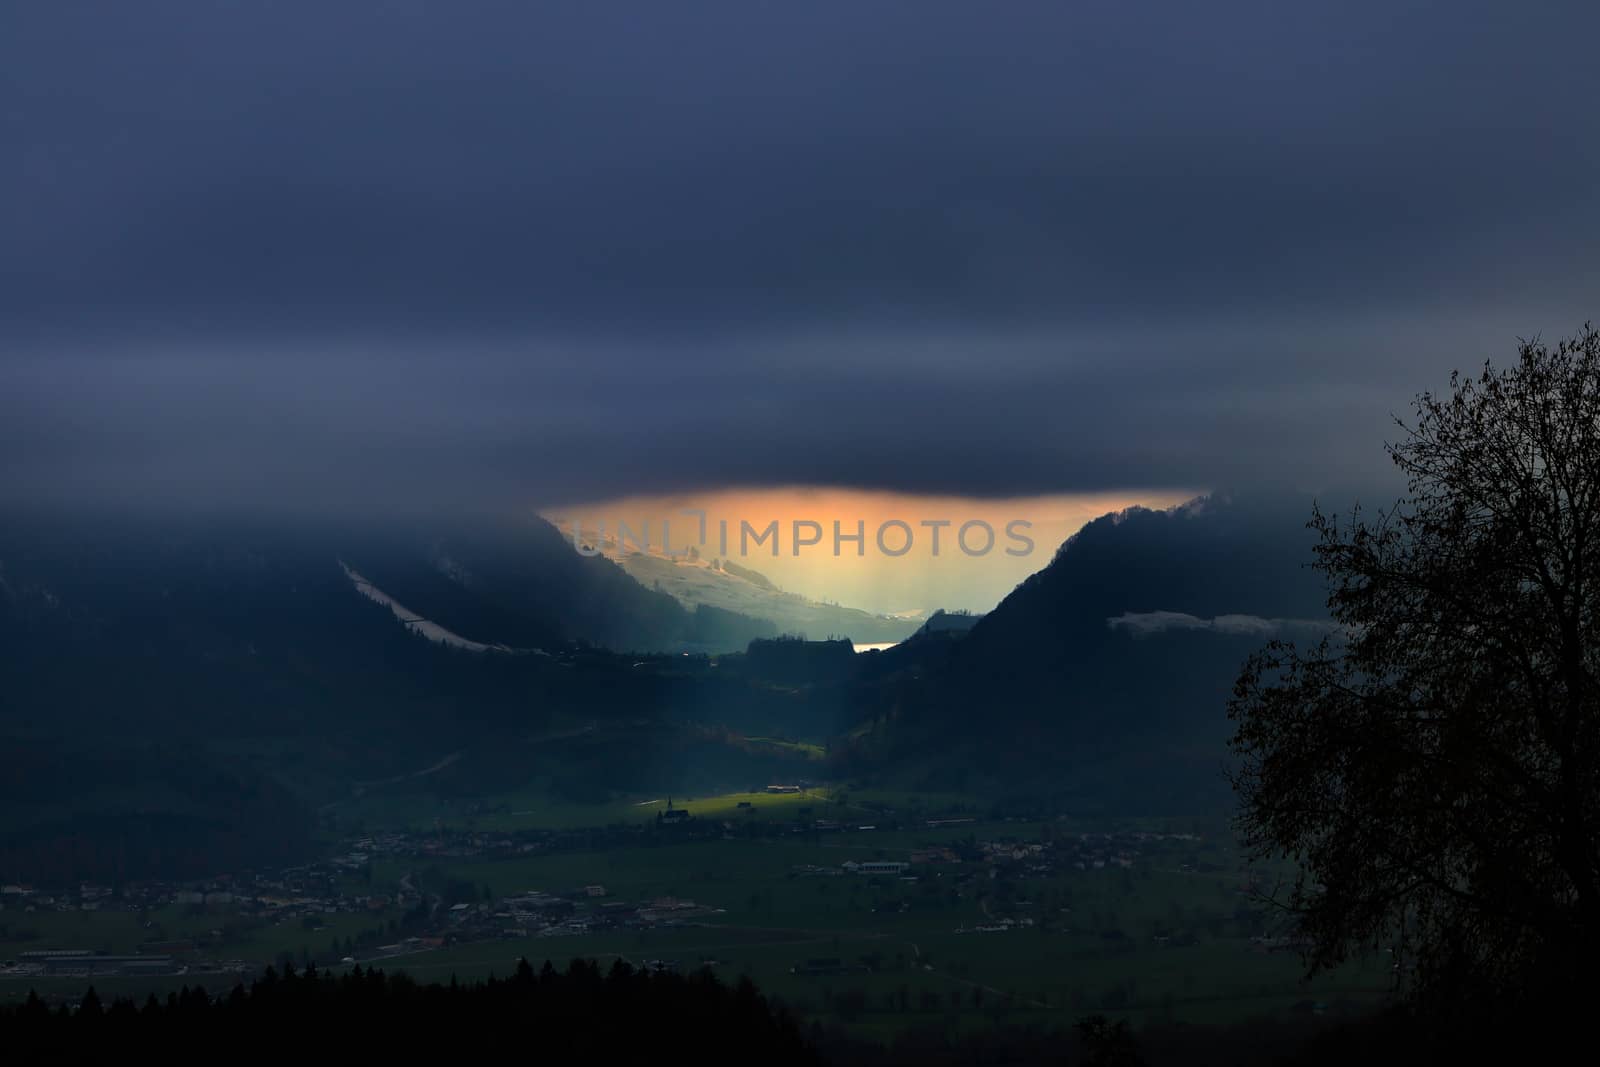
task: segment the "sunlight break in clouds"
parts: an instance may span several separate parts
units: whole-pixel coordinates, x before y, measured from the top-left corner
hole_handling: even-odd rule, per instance
[[[648,525],[651,553],[660,553],[663,523],[667,523],[674,552],[693,544],[702,557],[722,556],[761,572],[787,591],[884,614],[940,608],[985,611],[994,607],[1018,582],[1047,565],[1064,540],[1094,518],[1135,505],[1165,509],[1196,496],[1196,491],[1168,489],[1085,494],[1062,494],[990,499],[882,491],[794,486],[781,488],[713,490],[700,493],[633,497],[574,503],[541,512],[571,538],[575,522],[591,537],[602,522],[608,537],[614,537],[620,521],[629,527],[628,551],[635,551]],[[758,543],[746,536],[741,554],[741,523],[761,532],[776,521],[778,537]],[[705,511],[707,543],[698,545],[699,519],[685,511]],[[876,535],[881,528],[889,548],[898,553],[909,537],[909,549],[898,556],[881,551]],[[835,522],[846,537],[863,532],[863,541],[843,540],[835,553]],[[961,526],[974,523],[965,553],[957,542]],[[995,533],[991,550],[977,553],[986,540],[981,523]],[[1032,541],[1031,551],[1008,533],[1008,528]],[[724,552],[719,533],[722,521],[730,531]],[[798,522],[802,541],[818,540],[797,546],[794,536]],[[934,532],[939,534],[939,552],[934,555]]]

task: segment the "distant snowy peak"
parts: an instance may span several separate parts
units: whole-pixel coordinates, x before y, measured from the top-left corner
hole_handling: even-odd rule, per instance
[[[666,593],[691,610],[703,607],[722,610],[769,621],[782,633],[802,635],[817,640],[842,635],[858,642],[898,642],[916,631],[921,616],[879,615],[855,608],[812,600],[781,588],[761,572],[726,559],[705,556],[694,550],[670,556],[654,545],[647,549],[623,548],[613,536],[596,540],[600,552],[643,586]]]

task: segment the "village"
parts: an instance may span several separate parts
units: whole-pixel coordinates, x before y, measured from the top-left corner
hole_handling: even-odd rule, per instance
[[[601,879],[492,894],[487,885],[437,875],[461,865],[507,865],[541,856],[630,855],[639,850],[717,842],[720,849],[787,841],[819,844],[841,837],[869,853],[827,864],[803,863],[772,867],[769,878],[837,878],[924,888],[922,895],[892,905],[902,913],[921,901],[984,897],[982,912],[951,926],[952,933],[1008,934],[1041,926],[1013,885],[1061,876],[1132,870],[1153,850],[1193,849],[1202,842],[1195,833],[1135,831],[1061,833],[1048,823],[1030,836],[1023,826],[968,818],[906,819],[886,813],[869,824],[803,816],[791,819],[703,819],[673,808],[674,817],[647,823],[575,830],[526,830],[493,833],[467,830],[387,831],[350,836],[318,863],[177,882],[143,881],[114,886],[85,883],[64,887],[0,885],[0,978],[253,974],[269,964],[357,965],[481,942],[555,938],[723,923],[730,903],[663,894],[629,898],[612,892]],[[122,951],[109,951],[98,938],[94,912],[135,921],[147,935]],[[52,938],[46,931],[61,927],[29,920],[66,913],[81,914],[75,938]],[[266,940],[303,947],[263,954],[258,946]],[[400,873],[395,877],[374,877],[377,868]],[[874,849],[873,839],[897,845]]]

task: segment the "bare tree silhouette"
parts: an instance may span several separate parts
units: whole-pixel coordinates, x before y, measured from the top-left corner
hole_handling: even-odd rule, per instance
[[[1590,326],[1555,347],[1524,341],[1513,367],[1454,377],[1446,395],[1422,394],[1390,455],[1409,480],[1406,498],[1376,516],[1315,513],[1309,525],[1321,534],[1314,565],[1326,576],[1337,633],[1310,649],[1274,642],[1246,662],[1231,700],[1241,828],[1258,855],[1293,859],[1301,872],[1283,901],[1299,922],[1313,973],[1362,950],[1393,950],[1400,985],[1417,1005],[1527,1005],[1575,990],[1600,946],[1600,387],[1600,332]]]

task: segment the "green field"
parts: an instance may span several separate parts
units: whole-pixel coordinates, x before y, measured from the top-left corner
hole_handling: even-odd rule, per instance
[[[562,801],[535,787],[479,800],[453,801],[425,794],[358,798],[330,806],[329,811],[336,824],[347,831],[381,828],[424,830],[437,827],[488,832],[507,832],[538,829],[571,829],[652,822],[670,803],[700,818],[731,818],[760,817],[794,819],[801,808],[809,808],[816,818],[859,819],[871,816],[873,812],[856,804],[837,802],[835,790],[817,787],[795,794],[770,794],[764,791],[698,796],[694,795],[626,796],[598,804]]]
[[[805,756],[809,760],[820,761],[826,758],[826,749],[822,746],[814,743],[766,737],[747,737],[743,739],[746,743],[763,745]]]

